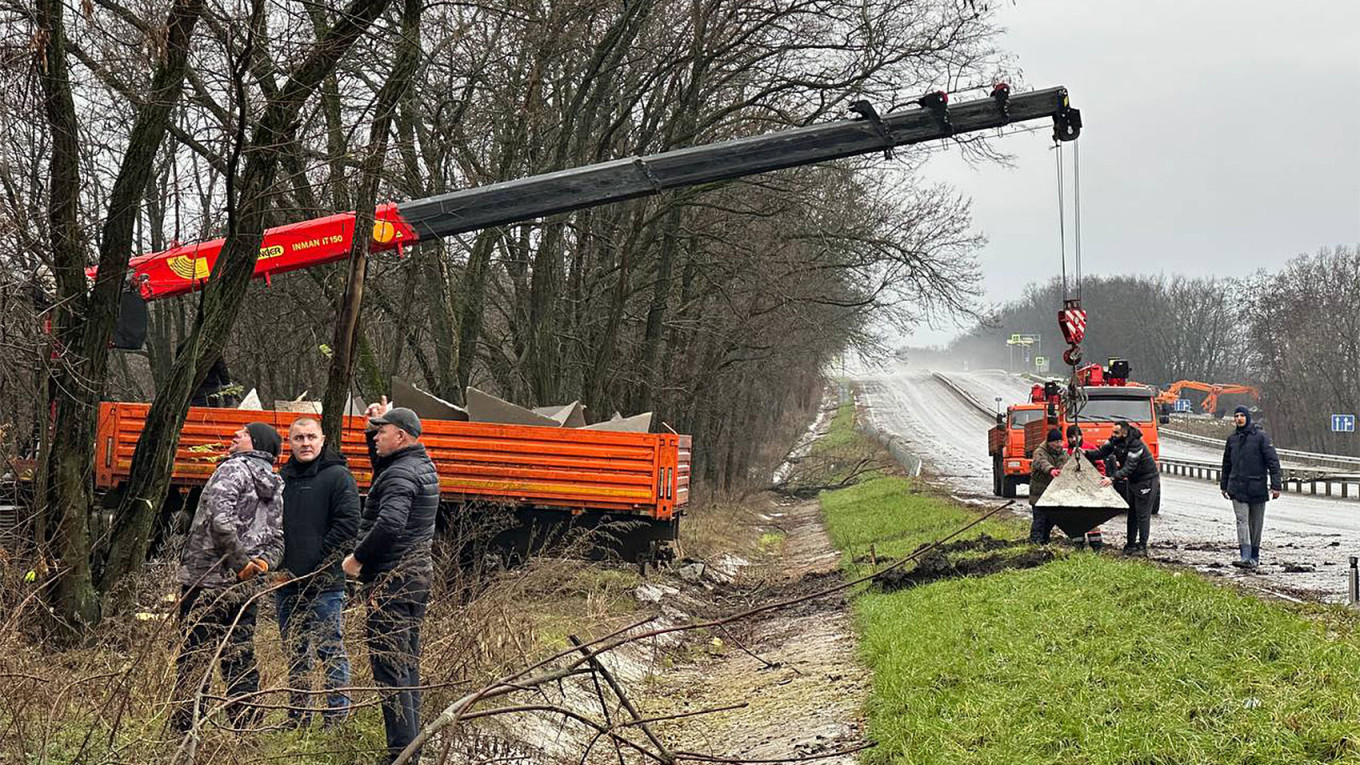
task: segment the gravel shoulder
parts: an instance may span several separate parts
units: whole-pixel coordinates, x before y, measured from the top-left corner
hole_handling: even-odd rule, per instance
[[[688,639],[688,659],[653,677],[646,714],[657,718],[740,704],[745,708],[655,723],[655,731],[674,749],[748,760],[817,757],[820,763],[853,763],[856,754],[836,754],[864,746],[862,708],[868,692],[869,675],[858,659],[852,622],[844,596],[837,594],[762,614]],[[770,499],[769,508],[758,516],[764,539],[782,538],[778,554],[763,564],[740,567],[730,581],[711,582],[711,606],[719,613],[731,613],[820,591],[840,582],[839,555],[830,545],[816,500]]]

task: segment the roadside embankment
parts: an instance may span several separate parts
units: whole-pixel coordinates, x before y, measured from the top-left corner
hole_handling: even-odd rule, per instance
[[[877,744],[863,755],[868,763],[1207,763],[1360,762],[1360,617],[1343,607],[1265,601],[1184,570],[1057,545],[1042,549],[1025,543],[1023,521],[991,518],[900,571],[860,589],[851,601],[861,654],[873,674],[867,710],[868,738]],[[979,515],[918,482],[885,475],[820,497],[827,527],[847,575],[861,576],[961,527]]]

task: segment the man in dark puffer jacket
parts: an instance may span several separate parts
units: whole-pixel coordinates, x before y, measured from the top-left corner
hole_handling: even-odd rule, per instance
[[[1282,489],[1282,474],[1278,455],[1267,433],[1251,421],[1250,410],[1240,405],[1234,412],[1236,431],[1226,439],[1220,482],[1220,488],[1225,498],[1232,501],[1236,518],[1241,560],[1232,562],[1235,567],[1254,569],[1259,565],[1259,551],[1263,527],[1265,504],[1269,499],[1278,499]],[[1270,480],[1267,492],[1267,476]]]
[[[1127,516],[1125,554],[1146,556],[1152,506],[1159,489],[1160,478],[1157,464],[1137,427],[1129,422],[1119,422],[1114,425],[1111,441],[1096,450],[1085,452],[1092,461],[1122,454],[1122,460],[1117,469],[1100,483],[1107,486],[1122,480],[1127,482],[1129,510]]]
[[[368,606],[367,637],[375,684],[391,689],[383,695],[382,704],[388,752],[385,762],[393,761],[419,733],[421,695],[419,690],[420,628],[426,611],[432,575],[431,547],[440,495],[439,479],[433,463],[419,439],[423,428],[417,415],[406,407],[387,410],[386,398],[369,407],[370,426],[367,437],[374,474],[360,522],[359,541],[354,553],[344,560],[345,573],[361,578]]]
[[[328,695],[323,719],[328,727],[346,719],[351,702],[342,689],[350,685],[350,665],[343,641],[344,579],[340,561],[353,546],[359,523],[359,493],[344,456],[328,448],[319,422],[307,416],[294,421],[289,430],[290,459],[280,471],[285,483],[283,495],[284,569],[279,578],[287,582],[275,592],[279,630],[289,662],[290,686],[293,690],[287,727],[301,727],[310,723],[310,709],[316,706],[309,692],[313,652],[324,668]]]

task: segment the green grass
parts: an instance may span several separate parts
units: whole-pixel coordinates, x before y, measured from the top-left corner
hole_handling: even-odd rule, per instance
[[[852,601],[863,656],[874,677],[867,707],[868,735],[878,745],[863,756],[867,763],[1247,764],[1360,761],[1360,635],[1355,614],[1339,607],[1288,605],[1262,601],[1185,573],[1106,555],[1066,554],[1048,565],[982,577],[951,579],[901,591],[861,590]],[[820,497],[828,529],[849,574],[863,573],[870,544],[879,556],[897,558],[976,519],[977,513],[915,490],[906,479],[880,478]],[[963,535],[1022,536],[1024,523],[990,519]]]
[[[910,480],[881,476],[846,489],[822,494],[820,498],[828,531],[833,544],[844,553],[847,566],[854,558],[866,555],[871,544],[880,557],[902,558],[922,544],[944,537],[978,517],[975,512],[946,502],[934,496],[915,491]],[[1026,528],[1018,522],[994,517],[977,525],[955,539],[969,539],[985,534],[1004,539],[1020,539],[1026,535]]]
[[[875,675],[868,711],[870,736],[880,744],[868,758],[873,762],[938,763],[1222,763],[1360,762],[1360,647],[1355,639],[1330,638],[1320,626],[1280,608],[1202,581],[1196,577],[1090,554],[1072,556],[1036,569],[941,582],[907,591],[863,594],[854,603],[864,656]]]

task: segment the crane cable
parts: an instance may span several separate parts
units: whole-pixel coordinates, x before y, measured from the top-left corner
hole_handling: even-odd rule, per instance
[[[1070,297],[1081,298],[1083,279],[1081,249],[1081,203],[1079,140],[1073,140],[1072,172],[1074,213],[1074,234],[1073,281],[1069,284],[1067,268],[1066,229],[1066,204],[1065,173],[1062,144],[1055,142],[1055,159],[1057,175],[1057,189],[1060,244],[1060,258],[1064,301]]]
[[[1074,139],[1072,163],[1074,222],[1073,280],[1069,284],[1067,268],[1066,229],[1066,204],[1065,173],[1062,144],[1055,141],[1055,160],[1056,168],[1062,285],[1064,305],[1073,296],[1080,302],[1083,282],[1081,251],[1080,178],[1079,141]],[[1070,363],[1071,370],[1065,403],[1071,422],[1077,422],[1087,402],[1087,397],[1077,384],[1077,363]]]
[[[1065,301],[1069,296],[1068,288],[1066,248],[1065,239],[1065,204],[1064,173],[1061,143],[1055,142],[1054,150],[1055,150],[1059,228],[1060,236],[1060,257],[1062,280],[1062,296]]]
[[[1081,245],[1081,201],[1079,140],[1073,140],[1073,172],[1074,194],[1074,258],[1076,277],[1076,297],[1079,301],[1082,296],[1082,283],[1083,279]]]

